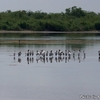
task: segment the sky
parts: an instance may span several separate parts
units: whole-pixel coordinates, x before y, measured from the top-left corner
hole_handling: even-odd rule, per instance
[[[66,7],[67,8],[70,8],[74,6],[80,7],[84,10],[89,11],[93,11],[97,13],[100,13],[100,0],[0,0],[0,12],[9,10],[13,11],[24,10],[29,11],[29,10],[34,12],[39,10],[40,11],[50,13],[56,13],[65,12]]]

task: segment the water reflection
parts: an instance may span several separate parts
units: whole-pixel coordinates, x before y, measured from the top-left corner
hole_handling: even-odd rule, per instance
[[[38,49],[35,53],[33,50],[28,50],[26,53],[22,53],[21,51],[17,53],[14,52],[14,56],[13,59],[15,63],[17,58],[18,63],[20,63],[23,61],[21,60],[26,60],[27,64],[34,63],[34,62],[38,63],[42,63],[40,62],[45,63],[55,63],[53,62],[58,63],[64,62],[65,63],[74,61],[78,61],[79,63],[85,60],[86,58],[86,54],[84,50],[83,52],[79,50],[78,51],[72,50],[74,51],[68,50],[63,50],[65,51],[57,50],[54,52],[53,50],[51,51],[46,51],[42,50],[38,51]],[[22,57],[23,55],[24,57],[25,58]]]
[[[21,58],[18,58],[18,62],[21,63]]]
[[[34,58],[33,57],[31,58],[27,57],[27,64],[33,63],[34,62]]]
[[[71,59],[71,57],[54,57],[56,58],[52,57],[48,58],[49,57],[44,58],[40,57],[42,58],[36,59],[35,60],[38,64],[40,62],[44,63],[48,63],[51,62],[49,63],[57,62],[55,63],[65,62],[65,63],[73,61],[78,61],[79,63],[83,61],[84,61],[84,57],[83,59],[79,57],[78,58],[78,59],[75,58]],[[27,57],[27,61],[26,59],[27,63],[27,64],[34,63],[34,58],[33,57],[31,58]],[[21,63],[22,62],[22,58],[18,58],[18,63]],[[14,57],[13,59],[15,63],[16,59],[16,58]],[[100,63],[100,56],[98,59]]]
[[[100,57],[98,57],[98,61],[100,62]]]
[[[41,98],[44,100],[51,100],[51,97],[56,99],[59,100],[65,100],[66,98],[69,100],[78,100],[78,96],[82,93],[86,93],[93,94],[93,92],[97,93],[98,95],[100,92],[100,88],[99,90],[100,84],[99,78],[100,74],[99,72],[100,68],[100,57],[98,53],[98,51],[100,48],[100,42],[95,41],[89,42],[81,42],[81,43],[76,41],[72,43],[67,41],[69,43],[57,44],[41,44],[37,45],[33,43],[32,45],[28,44],[22,45],[22,41],[20,44],[14,45],[0,45],[0,77],[0,87],[1,92],[0,90],[1,95],[0,96],[0,100],[7,99],[16,98],[14,99],[40,100]]]

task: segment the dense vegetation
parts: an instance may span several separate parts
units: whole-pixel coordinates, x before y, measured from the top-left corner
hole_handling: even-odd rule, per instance
[[[85,11],[80,8],[77,8],[75,5],[74,7],[65,9],[65,12],[57,13],[47,13],[39,11],[34,12],[30,11],[24,11],[26,10],[12,12],[12,11],[9,10],[5,12],[1,12],[0,15],[0,30],[25,30],[42,31],[87,31],[96,30],[100,30],[100,13],[91,12]]]

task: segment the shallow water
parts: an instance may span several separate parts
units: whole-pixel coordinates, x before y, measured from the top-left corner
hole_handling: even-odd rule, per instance
[[[100,40],[100,36],[95,36],[75,37],[64,37],[60,37],[60,41],[61,40],[69,39],[69,40],[73,39],[78,40],[76,39],[85,40],[90,40],[94,42],[84,43],[66,44],[67,43],[59,44],[42,44],[44,45],[28,44],[19,44],[13,45],[7,44],[5,45],[1,44],[0,47],[0,100],[70,100],[91,99],[89,100],[96,99],[100,99],[100,80],[99,78],[100,74],[99,69],[100,71],[100,60],[98,54],[98,50],[100,50],[100,46],[98,40]],[[75,50],[75,57],[71,56],[70,58],[65,56],[63,56],[59,59],[54,56],[51,60],[49,57],[48,57],[44,59],[37,60],[36,53],[37,50],[43,50],[48,51],[53,50],[53,52],[60,49],[64,52],[65,50],[69,50],[71,51]],[[59,41],[59,37],[45,36],[41,37],[38,37],[37,39],[47,40],[53,40],[55,39]],[[29,48],[29,50],[34,50],[34,56],[30,56],[28,61],[27,59],[27,55],[26,57],[25,54]],[[36,38],[33,38],[26,37],[22,38],[19,39],[36,39]],[[18,57],[17,53],[21,51],[22,53],[21,57]],[[81,54],[79,58],[78,57],[78,50],[81,50]],[[83,49],[84,50],[86,54],[85,58],[83,54]],[[15,52],[16,54],[14,59],[13,53]]]

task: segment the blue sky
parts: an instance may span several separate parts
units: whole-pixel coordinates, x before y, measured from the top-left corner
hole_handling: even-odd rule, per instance
[[[73,6],[81,7],[83,10],[89,11],[93,11],[97,13],[99,13],[100,11],[100,0],[0,0],[0,12],[9,10],[14,11],[21,10],[25,10],[30,11],[28,10],[35,11],[40,10],[44,12],[50,13],[51,12],[55,12],[53,13],[58,12],[64,12],[66,8],[69,8]]]

